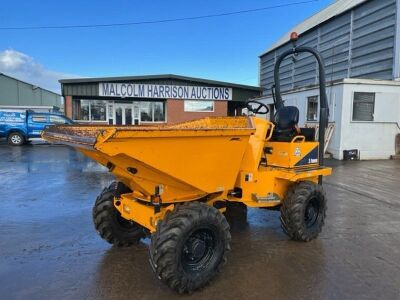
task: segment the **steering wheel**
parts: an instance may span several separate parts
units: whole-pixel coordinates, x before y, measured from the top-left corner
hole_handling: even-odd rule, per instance
[[[254,113],[255,114],[268,114],[269,112],[269,107],[263,103],[258,101],[252,100],[251,100],[247,102],[246,105],[247,110]],[[251,105],[254,104],[258,105],[255,108]],[[263,109],[264,107],[264,111]]]

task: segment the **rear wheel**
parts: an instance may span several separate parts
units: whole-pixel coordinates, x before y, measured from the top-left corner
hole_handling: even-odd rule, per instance
[[[8,139],[8,143],[11,145],[16,146],[20,146],[24,144],[25,140],[25,139],[24,135],[18,132],[13,132],[9,134]]]
[[[236,225],[240,226],[246,224],[247,224],[247,206],[244,204],[240,202],[229,202],[227,201],[226,205],[226,209],[225,216],[227,220],[231,227],[233,227]]]
[[[157,231],[152,236],[150,248],[150,262],[157,276],[161,280],[174,290],[180,293],[189,293],[206,285],[211,279],[215,277],[221,267],[226,261],[226,254],[230,247],[230,237],[229,226],[224,216],[215,208],[203,203],[195,202],[191,202],[175,206],[174,211],[167,214],[157,227]]]
[[[122,182],[113,182],[109,187],[105,188],[97,198],[93,210],[93,219],[94,225],[97,231],[102,238],[111,244],[119,246],[128,246],[138,242],[141,238],[145,237],[146,229],[135,222],[124,219],[114,205],[114,197],[118,197],[122,194],[132,192]]]
[[[316,238],[321,231],[325,220],[327,207],[325,194],[321,185],[316,184],[308,181],[305,181],[295,185],[289,190],[285,199],[281,207],[281,224],[284,231],[291,239],[301,241],[309,241]]]

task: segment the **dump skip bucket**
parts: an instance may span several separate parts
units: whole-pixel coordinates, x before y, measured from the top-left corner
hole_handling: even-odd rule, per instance
[[[107,126],[67,125],[50,127],[43,132],[43,138],[50,141],[67,144],[78,148],[86,155],[106,166],[122,181],[134,191],[141,194],[142,200],[149,201],[151,195],[155,194],[155,189],[161,187],[163,192],[162,196],[163,202],[174,202],[203,197],[209,194],[221,192],[232,189],[245,151],[250,137],[256,131],[249,117],[222,117],[220,118],[206,118],[170,126],[145,127],[133,126]]]

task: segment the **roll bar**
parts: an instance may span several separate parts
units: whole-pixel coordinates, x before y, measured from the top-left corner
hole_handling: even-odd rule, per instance
[[[291,55],[296,55],[300,53],[309,53],[313,55],[316,59],[318,63],[319,67],[319,80],[320,102],[319,129],[318,142],[319,140],[319,161],[320,165],[323,165],[324,159],[325,130],[328,124],[329,111],[326,94],[325,66],[324,61],[320,53],[316,50],[310,47],[302,47],[304,46],[297,47],[297,42],[298,38],[297,33],[291,33],[291,40],[293,44],[293,48],[282,53],[278,58],[275,64],[274,71],[275,102],[276,109],[284,107],[284,103],[281,95],[280,78],[279,74],[280,66],[283,60],[287,57]]]

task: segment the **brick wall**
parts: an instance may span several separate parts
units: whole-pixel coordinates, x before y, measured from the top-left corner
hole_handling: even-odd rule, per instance
[[[205,117],[214,116],[227,116],[227,101],[214,101],[214,112],[184,112],[184,100],[178,100],[168,99],[166,104],[167,108],[167,124],[171,124],[188,121]]]
[[[66,116],[72,119],[72,96],[64,96],[64,111]]]

